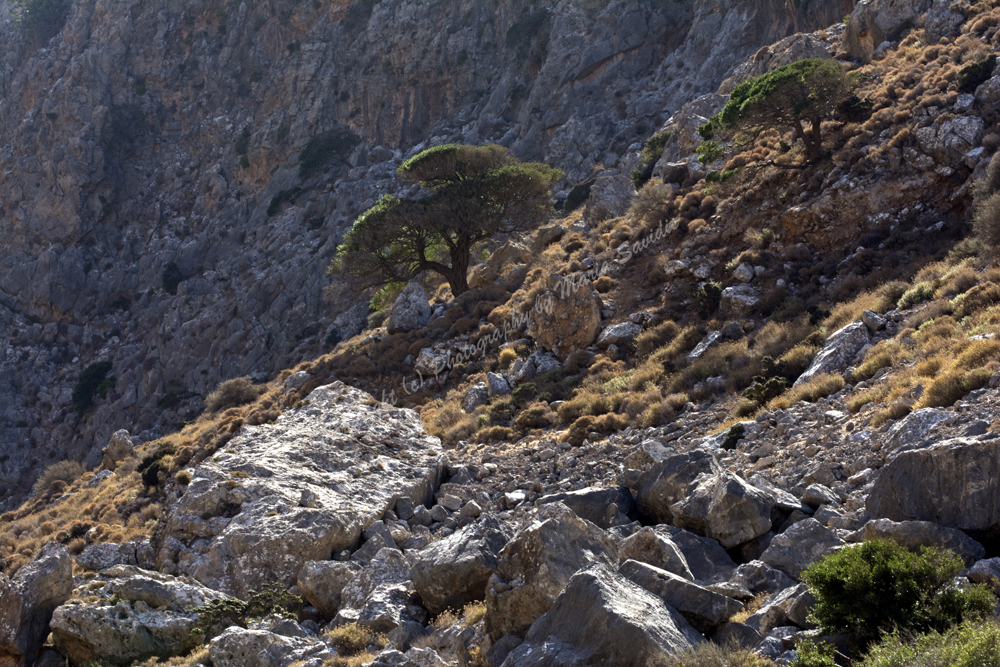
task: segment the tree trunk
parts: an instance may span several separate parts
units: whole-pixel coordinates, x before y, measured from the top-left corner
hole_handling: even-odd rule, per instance
[[[812,128],[812,143],[810,159],[815,160],[820,158],[822,153],[821,119],[819,116],[813,117]]]
[[[455,298],[469,289],[468,280],[468,268],[470,263],[471,251],[471,247],[469,243],[461,238],[450,251],[451,267],[450,275],[447,277],[453,295]]]

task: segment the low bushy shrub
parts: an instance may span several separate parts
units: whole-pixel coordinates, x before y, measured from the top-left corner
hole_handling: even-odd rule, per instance
[[[1000,626],[994,621],[964,623],[942,633],[935,632],[923,634],[911,639],[902,633],[893,633],[874,646],[859,667],[1000,667]]]
[[[192,630],[196,634],[201,634],[208,638],[213,637],[232,626],[247,627],[248,621],[275,614],[296,619],[303,608],[303,599],[288,592],[282,584],[272,583],[264,586],[261,590],[251,591],[246,600],[235,598],[229,598],[214,600],[203,606],[189,608],[187,612],[201,614],[198,622]]]
[[[47,467],[37,479],[33,486],[33,492],[39,495],[47,495],[53,488],[57,482],[67,485],[72,483],[83,474],[85,470],[81,464],[77,461],[65,460],[53,464]]]
[[[72,402],[75,409],[79,412],[83,412],[92,404],[94,395],[99,393],[102,397],[106,395],[107,390],[114,387],[114,378],[107,377],[112,367],[112,363],[108,361],[94,362],[86,367],[80,376],[72,392]]]
[[[245,376],[224,381],[211,393],[205,398],[206,406],[210,411],[215,412],[253,402],[265,391],[267,387],[254,385],[249,376]]]
[[[849,633],[855,647],[863,651],[884,634],[896,630],[917,632],[942,631],[962,621],[984,617],[992,612],[996,600],[986,587],[978,585],[960,589],[954,585],[953,578],[965,567],[961,557],[948,550],[922,547],[919,553],[912,552],[890,540],[871,540],[833,553],[807,567],[801,577],[818,601],[812,611],[822,631],[832,634]]]
[[[664,131],[653,135],[647,139],[641,152],[639,160],[631,175],[632,183],[637,190],[643,187],[650,179],[656,164],[662,156],[666,142],[671,135],[671,131]]]
[[[303,179],[307,179],[335,159],[345,161],[350,153],[361,141],[359,137],[346,127],[339,126],[313,137],[301,152],[299,158],[299,176]]]

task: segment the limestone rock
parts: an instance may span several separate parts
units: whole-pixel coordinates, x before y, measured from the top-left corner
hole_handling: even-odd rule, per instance
[[[921,408],[910,413],[893,424],[889,429],[881,446],[882,450],[890,454],[903,446],[911,447],[920,443],[926,439],[933,428],[953,414],[948,411],[936,408]]]
[[[604,529],[611,528],[614,524],[609,521],[608,510],[613,504],[621,514],[630,515],[634,510],[634,502],[628,489],[618,486],[607,487],[589,487],[575,491],[556,493],[544,496],[536,501],[537,506],[558,502],[565,504],[578,516]]]
[[[88,595],[97,595],[99,601],[65,604],[56,609],[51,621],[52,638],[58,651],[77,664],[93,661],[127,664],[153,656],[171,656],[183,654],[202,642],[202,636],[191,634],[199,615],[187,612],[190,607],[202,606],[212,600],[224,598],[223,594],[200,585],[183,581],[171,576],[140,569],[134,566],[116,566],[106,570],[89,584]],[[118,600],[113,606],[107,606],[114,598]],[[94,583],[104,584],[94,588]]]
[[[418,553],[411,574],[415,588],[427,610],[436,615],[449,608],[458,610],[471,602],[484,599],[488,580],[497,570],[499,553],[511,538],[511,532],[507,525],[488,514],[479,523],[471,524],[442,539],[433,543]]]
[[[587,205],[584,214],[584,220],[591,225],[624,215],[627,211],[636,193],[635,187],[627,175],[602,175],[595,180],[591,187]]]
[[[340,607],[341,593],[346,586],[354,577],[361,568],[355,563],[351,562],[325,560],[323,561],[306,561],[298,573],[297,584],[302,592],[303,597],[325,617],[333,619]]]
[[[884,42],[897,40],[905,29],[919,26],[922,22],[922,16],[931,6],[932,0],[875,0],[856,5],[850,16],[843,38],[843,47],[851,56],[864,62],[870,62],[875,49]]]
[[[739,566],[731,577],[730,582],[743,587],[753,594],[765,593],[772,594],[794,586],[796,582],[784,573],[759,560],[753,560]]]
[[[418,283],[410,283],[402,291],[396,299],[393,304],[387,326],[389,333],[407,332],[424,327],[431,318],[431,310],[425,290]]]
[[[924,152],[933,156],[942,164],[955,167],[963,165],[965,155],[974,148],[980,145],[984,129],[984,121],[976,116],[962,116],[944,122],[939,125],[932,125],[916,130],[915,135],[919,146]]]
[[[668,535],[656,532],[653,528],[647,526],[621,541],[618,550],[620,561],[632,560],[651,565],[691,581],[695,578],[684,554]]]
[[[839,503],[840,499],[831,489],[821,484],[810,484],[805,490],[802,496],[801,501],[810,507],[817,508],[821,505],[826,504]]]
[[[696,486],[696,478],[703,474],[720,474],[722,470],[714,456],[706,450],[698,449],[669,457],[647,469],[639,478],[636,500],[640,511],[658,523],[671,523],[673,518],[673,505],[686,498]]]
[[[528,331],[531,338],[541,347],[552,352],[559,360],[564,360],[574,351],[585,348],[593,343],[601,327],[601,316],[599,296],[589,284],[570,284],[566,278],[561,286],[540,296],[529,316]]]
[[[986,584],[996,595],[1000,590],[1000,558],[982,559],[975,563],[968,571],[966,575],[969,580],[975,583]]]
[[[603,349],[607,349],[611,345],[615,345],[620,346],[628,344],[636,338],[642,331],[642,326],[632,322],[623,322],[606,328],[600,334],[597,341],[597,346]]]
[[[736,569],[736,565],[727,553],[715,539],[699,536],[689,531],[673,526],[658,526],[655,530],[665,532],[670,538],[681,550],[697,582],[703,585],[727,581],[732,575]]]
[[[819,40],[812,34],[796,34],[785,38],[770,47],[762,48],[747,62],[735,68],[731,76],[725,80],[719,89],[720,93],[729,94],[736,86],[752,77],[757,77],[770,72],[779,67],[806,59],[819,58],[830,58],[831,54]]]
[[[590,665],[604,664],[625,667],[642,667],[655,664],[667,664],[678,651],[691,648],[705,640],[677,613],[657,597],[605,566],[595,565],[574,575],[547,613],[532,625],[522,646],[515,649],[505,664],[522,664],[510,661],[522,649],[554,638],[578,649]]]
[[[517,533],[499,553],[498,574],[490,578],[486,596],[487,614],[485,628],[494,641],[505,635],[523,636],[532,622],[548,610],[570,579],[577,571],[594,563],[601,563],[614,569],[618,562],[616,545],[597,526],[579,517],[561,503],[552,503],[542,507],[533,521]]]
[[[839,373],[846,369],[861,349],[870,342],[870,335],[867,328],[863,322],[856,321],[835,332],[829,337],[821,351],[814,358],[809,367],[795,382],[793,386],[804,384],[818,375],[826,373]]]
[[[731,598],[714,592],[676,575],[648,564],[627,559],[619,568],[619,573],[634,583],[660,598],[668,605],[677,611],[700,632],[705,634],[742,609],[744,605]]]
[[[872,310],[865,310],[862,314],[862,322],[868,327],[869,331],[873,334],[885,328],[887,321],[885,317]]]
[[[356,621],[359,625],[371,629],[374,633],[387,635],[397,628],[407,624],[425,625],[428,620],[427,610],[422,606],[411,581],[391,584],[380,584],[368,596],[363,606],[358,610]]]
[[[836,534],[811,517],[794,524],[783,533],[776,536],[761,556],[760,560],[797,580],[803,568],[831,552],[834,548],[845,543]]]
[[[463,398],[462,405],[463,410],[469,413],[474,412],[476,408],[487,403],[489,399],[489,386],[485,383],[481,382],[472,386]]]
[[[66,547],[56,542],[49,542],[42,547],[32,559],[18,570],[12,580],[0,573],[0,664],[21,667],[29,667],[47,635],[54,610],[69,598],[73,587],[72,560]]]
[[[214,667],[270,667],[276,663],[280,665],[292,663],[292,659],[282,660],[282,658],[297,652],[323,660],[326,646],[314,638],[291,637],[266,630],[257,628],[249,629],[236,626],[231,626],[211,641],[209,655]]]
[[[711,331],[702,339],[688,355],[688,359],[699,359],[706,352],[713,347],[725,341],[725,337],[723,333],[719,331]]]
[[[968,567],[986,556],[985,547],[959,530],[943,527],[928,521],[905,521],[897,522],[887,519],[873,519],[865,524],[860,530],[848,537],[848,541],[859,542],[877,538],[890,539],[911,550],[916,551],[922,546],[945,548],[955,552],[962,557]]]
[[[733,271],[733,278],[742,283],[748,283],[752,281],[754,277],[754,272],[752,267],[745,262],[740,264]]]
[[[341,602],[338,618],[342,616],[355,620],[359,612],[364,606],[370,595],[380,586],[398,584],[411,581],[411,567],[408,559],[398,549],[382,548],[367,565],[359,570],[347,583],[341,591]]]
[[[696,532],[717,540],[725,548],[736,546],[766,533],[771,527],[772,504],[768,495],[752,486],[733,473],[726,471],[702,479],[687,497],[671,506],[674,525]]]
[[[165,517],[158,541],[157,565],[162,572],[186,574],[218,590],[243,595],[273,580],[292,585],[306,561],[329,559],[334,551],[357,548],[363,528],[380,518],[403,495],[418,503],[426,503],[440,477],[443,465],[439,440],[425,435],[418,416],[410,410],[384,407],[366,394],[337,382],[312,391],[305,406],[284,412],[272,426],[244,427],[225,449],[194,469],[192,483]],[[316,494],[312,507],[301,507],[300,500],[303,490]]]
[[[962,530],[974,537],[988,538],[1000,531],[1000,439],[954,438],[912,450],[901,452],[882,469],[874,482],[866,503],[867,508],[876,518],[887,518],[896,521],[930,521],[943,526]]]
[[[759,301],[759,295],[758,290],[750,285],[745,284],[741,285],[728,287],[722,290],[720,305],[720,312],[731,317],[742,317],[751,313]]]
[[[512,392],[510,385],[504,377],[496,373],[491,372],[487,374],[489,390],[489,395],[492,397],[508,395]]]
[[[120,461],[135,456],[135,452],[128,430],[121,429],[115,432],[111,437],[108,444],[105,448],[102,463],[103,469],[114,471]]]

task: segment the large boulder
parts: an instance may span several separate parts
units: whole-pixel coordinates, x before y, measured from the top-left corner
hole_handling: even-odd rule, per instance
[[[49,542],[40,549],[33,559],[19,569],[11,580],[0,572],[0,665],[7,667],[29,667],[34,663],[35,657],[49,631],[49,623],[55,609],[70,597],[73,587],[73,562],[66,547],[56,542]]]
[[[968,566],[985,557],[985,547],[959,530],[944,527],[928,521],[907,521],[895,522],[889,519],[872,519],[860,529],[848,537],[848,541],[857,542],[880,538],[890,539],[911,550],[916,551],[921,547],[937,547],[951,550],[960,555]]]
[[[512,666],[532,663],[520,660],[517,656],[529,657],[532,647],[555,639],[576,648],[590,665],[614,665],[618,667],[645,667],[651,665],[672,664],[671,660],[678,652],[689,649],[704,641],[700,634],[681,616],[659,598],[607,567],[595,565],[574,575],[551,609],[531,626],[523,644],[512,652],[504,664]]]
[[[618,175],[602,175],[597,177],[591,186],[586,210],[584,212],[584,220],[591,225],[624,215],[627,211],[636,193],[636,189],[628,176]]]
[[[670,456],[653,465],[643,472],[638,480],[636,499],[639,511],[657,523],[671,523],[673,519],[673,505],[687,497],[696,486],[696,479],[702,474],[717,475],[723,471],[712,453],[702,449],[696,449],[684,453]]]
[[[760,560],[795,579],[799,578],[801,571],[811,563],[830,553],[837,547],[844,544],[843,540],[815,519],[807,518],[794,524],[784,532],[774,537],[768,547],[761,556]]]
[[[324,643],[314,638],[289,636],[263,628],[246,628],[231,626],[210,642],[209,654],[213,667],[274,667],[293,663],[302,664],[302,658],[316,659],[313,664],[321,664],[323,661],[334,657],[335,651]]]
[[[596,292],[589,283],[579,281],[574,277],[564,279],[554,276],[550,283],[550,290],[538,297],[529,314],[528,335],[541,347],[550,351],[560,360],[564,360],[575,351],[585,348],[593,343],[601,328],[601,316],[600,301]]]
[[[303,597],[325,617],[332,619],[337,613],[340,607],[342,591],[355,576],[361,568],[357,563],[348,561],[325,561],[308,561],[304,563],[298,574],[297,583],[302,593]]]
[[[985,124],[983,120],[976,116],[962,116],[937,124],[933,124],[917,129],[915,133],[916,140],[922,151],[934,157],[942,164],[957,167],[963,166],[965,157],[968,152],[981,144]]]
[[[938,0],[872,0],[858,3],[850,15],[843,38],[843,48],[851,56],[866,63],[871,61],[875,50],[884,42],[892,42],[898,40],[905,30],[912,28],[927,27],[932,41],[936,41],[947,32],[950,23],[944,15],[953,13],[946,10],[949,3]]]
[[[690,160],[702,140],[697,130],[711,117],[721,110],[728,100],[728,95],[709,93],[700,96],[682,106],[661,127],[660,132],[669,131],[670,135],[665,143],[662,154],[653,171],[653,176],[661,179],[668,183],[672,181],[666,173],[672,164]],[[692,164],[696,168],[700,167],[695,159]],[[676,182],[684,182],[683,178]]]
[[[760,300],[758,289],[748,284],[742,284],[725,288],[721,294],[719,310],[724,315],[737,318],[746,316],[752,313]]]
[[[100,543],[87,546],[76,558],[76,563],[79,568],[86,571],[101,571],[116,565],[138,565],[146,569],[153,569],[155,555],[147,537],[121,544],[111,543]]]
[[[986,439],[961,437],[945,440],[928,446],[900,452],[879,472],[868,496],[866,507],[877,518],[887,518],[896,521],[930,521],[943,526],[963,530],[975,538],[992,539],[1000,535],[1000,439]]]
[[[409,560],[397,548],[382,548],[367,565],[359,570],[347,583],[341,591],[340,607],[337,618],[346,622],[356,620],[373,592],[381,586],[390,586],[409,582],[411,577],[411,566]]]
[[[736,565],[729,555],[715,539],[697,535],[689,531],[673,526],[658,526],[655,531],[667,533],[674,544],[680,548],[694,576],[696,582],[704,585],[723,582],[729,579],[736,569]]]
[[[115,566],[88,581],[86,595],[98,598],[91,602],[75,600],[56,609],[51,621],[53,643],[58,651],[76,664],[99,661],[115,664],[127,664],[153,656],[167,657],[183,654],[201,643],[202,637],[191,632],[200,617],[186,610],[226,597],[221,593],[189,581],[131,566]]]
[[[729,548],[744,543],[768,532],[772,524],[771,519],[772,505],[771,498],[764,492],[752,486],[733,473],[727,471],[703,477],[694,489],[683,499],[671,506],[674,525],[715,539],[724,547]]]
[[[933,428],[953,414],[947,411],[936,408],[921,408],[910,413],[893,424],[889,429],[881,445],[882,451],[890,454],[901,447],[910,447],[918,444],[925,440]]]
[[[856,321],[838,330],[831,335],[822,349],[814,358],[807,370],[795,381],[793,387],[808,382],[818,375],[828,373],[840,373],[846,369],[864,346],[870,342],[870,335],[868,329],[862,321]]]
[[[676,575],[648,564],[627,559],[619,568],[619,573],[637,585],[659,597],[672,608],[676,610],[700,632],[705,634],[744,608],[743,604],[731,598],[712,591]]]
[[[131,438],[127,430],[121,429],[112,434],[108,444],[105,448],[103,453],[102,468],[113,471],[121,461],[135,456],[135,450],[132,443]]]
[[[606,349],[612,345],[621,346],[629,344],[642,332],[642,325],[628,321],[607,327],[602,331],[597,340],[596,345],[602,349]]]
[[[594,563],[600,563],[615,569],[618,563],[617,549],[613,541],[597,526],[579,517],[560,502],[542,506],[535,519],[516,534],[500,552],[497,575],[490,578],[486,594],[487,611],[485,629],[495,641],[505,635],[523,636],[533,621],[547,611],[575,572]]]
[[[426,292],[419,284],[410,283],[401,292],[393,304],[389,318],[386,325],[389,333],[406,332],[421,328],[426,325],[430,318],[432,313]]]
[[[652,565],[658,568],[672,573],[688,580],[694,580],[694,576],[683,552],[670,537],[647,526],[624,539],[620,542],[618,550],[620,561],[632,560]]]
[[[768,73],[779,67],[807,59],[820,58],[830,58],[831,55],[823,43],[811,33],[791,35],[771,46],[762,48],[745,63],[736,67],[731,76],[722,83],[719,89],[719,93],[730,94],[736,86],[753,77],[758,77]]]
[[[634,511],[634,501],[630,491],[626,488],[618,486],[590,487],[568,492],[562,492],[546,495],[536,501],[536,505],[540,506],[551,503],[560,502],[564,504],[580,517],[604,529],[608,529],[615,525],[609,516],[609,510],[613,504],[616,510],[622,514],[629,515]]]
[[[227,447],[194,469],[191,484],[164,519],[162,529],[157,535],[157,568],[163,572],[188,575],[213,588],[242,597],[272,581],[293,585],[304,562],[329,559],[334,551],[357,548],[363,529],[381,518],[400,496],[412,499],[415,504],[428,502],[444,468],[439,439],[427,436],[415,411],[385,407],[363,392],[337,382],[312,391],[303,407],[284,412],[273,425],[243,427]]]
[[[497,570],[499,553],[510,539],[512,532],[507,525],[491,515],[487,515],[477,524],[471,524],[421,550],[417,555],[411,571],[412,581],[424,605],[435,616],[448,609],[460,609],[470,602],[484,599],[488,580]]]

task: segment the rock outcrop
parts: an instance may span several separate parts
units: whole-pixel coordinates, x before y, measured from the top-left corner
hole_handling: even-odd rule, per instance
[[[68,599],[73,590],[72,559],[66,547],[56,542],[50,542],[43,546],[31,561],[18,570],[12,580],[0,573],[0,665],[15,667],[31,667],[49,631],[49,623],[56,608]]]
[[[312,391],[305,406],[284,412],[273,425],[246,428],[219,453],[196,468],[185,493],[167,515],[157,539],[157,566],[164,572],[188,575],[212,587],[241,597],[273,580],[292,585],[305,562],[330,558],[334,551],[358,548],[363,528],[382,517],[399,497],[409,497],[416,503],[426,503],[439,479],[442,464],[439,440],[426,436],[417,415],[409,410],[383,407],[366,394],[337,382]],[[312,500],[303,504],[304,493]]]

